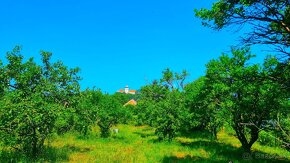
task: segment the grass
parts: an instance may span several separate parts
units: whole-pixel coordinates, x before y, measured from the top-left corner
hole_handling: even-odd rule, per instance
[[[228,162],[231,160],[234,162],[249,162],[249,160],[253,162],[290,162],[290,152],[282,149],[264,146],[262,146],[257,143],[253,146],[253,154],[250,155],[241,151],[239,147],[241,146],[237,138],[222,131],[218,133],[218,141],[211,141],[207,134],[197,132],[192,134],[178,137],[173,142],[159,142],[154,134],[154,129],[147,126],[141,126],[137,127],[128,125],[118,125],[119,133],[114,135],[110,138],[100,138],[98,128],[94,128],[92,133],[87,137],[83,137],[76,133],[71,132],[61,136],[54,135],[47,143],[45,151],[37,161],[38,162],[127,162],[191,162],[195,161],[200,162]],[[32,162],[19,153],[7,152],[1,152],[0,162]]]

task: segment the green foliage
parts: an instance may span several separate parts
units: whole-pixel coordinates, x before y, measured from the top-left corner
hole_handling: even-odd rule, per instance
[[[126,105],[128,106],[123,106],[122,110],[123,114],[123,117],[120,118],[120,122],[118,123],[123,124],[128,124],[132,123],[133,119],[134,120],[133,116],[136,108],[136,106],[132,105]]]
[[[155,126],[156,120],[156,118],[155,118],[158,113],[156,107],[156,103],[157,103],[165,99],[167,94],[169,91],[169,89],[162,85],[156,80],[150,85],[147,85],[141,88],[140,93],[140,97],[138,101],[138,105],[137,105],[134,113],[136,116],[136,121],[138,125],[142,125],[146,124],[151,126]]]
[[[43,148],[44,141],[53,130],[57,109],[61,106],[54,104],[50,104],[42,100],[39,95],[35,94],[31,97],[18,99],[19,97],[16,93],[12,93],[8,96],[5,96],[2,102],[1,112],[0,116],[1,118],[0,125],[1,129],[0,133],[1,137],[1,141],[6,145],[22,151],[31,156],[34,154],[38,154],[39,150]]]
[[[170,141],[176,136],[178,131],[180,131],[180,129],[184,121],[187,114],[187,112],[185,112],[184,103],[181,92],[176,91],[174,91],[168,94],[166,99],[161,101],[156,104],[156,111],[158,111],[158,114],[156,114],[156,122],[155,124],[156,130],[155,132],[158,137],[160,140],[167,139]]]
[[[205,104],[203,103],[206,101],[205,96],[206,98],[205,87],[205,77],[202,77],[190,83],[185,86],[183,96],[184,94],[185,100],[185,105],[189,110],[190,115],[189,113],[187,120],[188,126],[187,124],[189,130],[202,129],[200,130],[205,129],[208,123],[209,118],[210,118],[208,113],[207,115],[207,108]]]
[[[288,150],[290,150],[290,115],[289,110],[284,113],[278,113],[276,119],[276,127],[273,133],[280,141],[279,140],[279,144],[281,144],[281,147],[286,148]],[[288,109],[290,108],[290,103],[288,99],[288,103],[285,108]]]
[[[290,13],[289,15],[290,4],[288,0],[261,1],[253,0],[240,0],[236,1],[224,0],[219,0],[212,5],[211,9],[195,9],[195,15],[201,19],[203,25],[218,30],[231,26],[240,28],[245,25],[250,27],[251,30],[245,35],[243,35],[243,43],[247,44],[261,44],[272,45],[283,57],[279,56],[279,61],[277,58],[271,57],[266,58],[264,65],[262,67],[258,65],[245,67],[238,64],[234,64],[230,67],[225,65],[230,65],[230,59],[224,56],[219,59],[226,64],[223,65],[218,65],[218,62],[212,61],[209,66],[223,67],[227,69],[222,70],[225,72],[231,69],[237,69],[229,74],[230,73],[224,73],[223,79],[221,78],[218,80],[225,80],[218,87],[216,83],[216,88],[220,87],[219,92],[227,92],[232,91],[232,89],[226,90],[226,75],[231,76],[235,76],[236,79],[231,80],[244,87],[235,86],[235,96],[237,91],[242,91],[243,98],[239,98],[240,103],[250,103],[261,109],[255,109],[257,115],[262,114],[264,118],[269,119],[277,123],[278,127],[275,131],[277,137],[284,142],[283,146],[289,149],[289,124],[283,122],[287,121],[288,113],[285,113],[285,109],[289,111],[289,105],[284,103],[289,103],[290,81],[289,83],[290,75],[289,49],[290,27]],[[232,101],[222,104],[228,107],[234,107],[241,104]],[[220,73],[217,69],[209,70],[207,71],[212,74]],[[243,110],[248,110],[248,105],[243,104]],[[241,64],[244,62],[240,56],[238,59],[236,54],[234,58],[241,60]],[[244,59],[249,60],[245,55]],[[246,80],[241,79],[247,76]],[[273,104],[268,102],[272,100]],[[220,97],[224,97],[223,93]],[[281,117],[279,120],[279,116],[281,113]]]
[[[278,139],[277,141],[277,137],[274,136],[276,135],[272,132],[261,131],[259,134],[259,137],[258,142],[262,145],[273,146],[271,147],[280,146],[281,144],[281,143]]]
[[[284,89],[278,83],[268,79],[264,76],[268,73],[267,67],[262,67],[257,64],[249,65],[248,61],[254,56],[250,54],[248,49],[237,50],[233,49],[232,53],[232,57],[225,55],[221,56],[218,60],[212,60],[207,66],[206,83],[211,89],[211,97],[214,102],[214,107],[227,114],[223,114],[225,119],[229,122],[234,129],[243,147],[246,151],[250,151],[251,146],[255,143],[258,138],[259,132],[263,127],[263,122],[266,122],[272,119],[274,115],[278,113],[283,107],[281,101],[288,100]],[[275,67],[275,64],[267,63],[272,65],[269,67]]]
[[[74,126],[77,121],[75,120],[74,111],[76,109],[72,108],[66,108],[62,107],[55,113],[57,114],[57,118],[55,122],[55,126],[54,129],[57,134],[61,135],[71,130]]]
[[[224,117],[223,113],[218,105],[216,100],[214,100],[214,92],[212,92],[212,89],[208,83],[207,84],[208,80],[206,77],[201,77],[195,81],[186,85],[184,95],[186,99],[185,102],[186,107],[190,109],[189,110],[190,115],[187,122],[190,130],[208,130],[211,134],[212,132],[212,136],[215,140],[217,137],[217,133],[218,131],[224,123]]]
[[[114,98],[113,98],[109,95],[103,95],[103,97],[102,97],[99,105],[97,111],[97,124],[100,128],[101,132],[101,137],[109,137],[110,135],[110,129],[112,126],[117,124],[126,118],[126,115],[124,114],[128,113],[124,111],[125,107],[124,107]]]
[[[163,72],[163,76],[160,80],[160,83],[156,80],[150,85],[145,86],[141,88],[140,93],[140,98],[136,109],[137,119],[137,124],[147,124],[156,127],[156,134],[160,140],[167,139],[170,141],[175,137],[182,127],[188,127],[183,125],[188,117],[188,110],[184,106],[184,97],[182,93],[184,88],[183,83],[188,74],[185,70],[181,74],[177,73],[173,73],[170,69],[165,69]]]
[[[171,90],[177,89],[178,90],[182,90],[184,87],[184,82],[186,78],[189,74],[186,70],[183,70],[182,73],[173,72],[168,68],[166,68],[162,73],[163,75],[161,79],[160,78],[160,83]]]
[[[78,105],[75,110],[75,119],[76,117],[75,124],[75,129],[81,133],[85,136],[87,135],[90,130],[91,126],[95,124],[97,119],[97,110],[103,97],[102,92],[99,90],[91,90],[87,89],[81,93]]]
[[[289,15],[290,4],[288,0],[273,0],[269,1],[251,0],[220,0],[212,4],[211,9],[195,9],[195,15],[202,19],[202,25],[218,30],[222,29],[228,26],[236,26],[239,28],[244,25],[250,26],[252,30],[246,34],[244,40],[243,38],[244,43],[273,45],[278,46],[277,50],[285,54],[289,59],[290,53],[286,51],[289,46],[290,30],[290,13]]]
[[[146,124],[152,126],[153,126],[153,119],[152,117],[153,115],[151,111],[152,110],[154,110],[150,108],[154,105],[152,105],[150,104],[144,100],[140,100],[139,102],[138,100],[138,105],[137,105],[135,110],[133,111],[134,119],[136,123],[136,125],[142,125]]]
[[[128,101],[135,98],[135,95],[131,94],[128,94],[116,92],[117,93],[115,93],[111,96],[115,99],[122,105],[126,104]]]
[[[34,61],[32,57],[25,62],[23,61],[24,57],[20,53],[21,48],[18,46],[6,55],[8,63],[6,65],[0,64],[0,71],[2,71],[0,78],[2,87],[1,91],[0,124],[0,140],[6,145],[22,151],[31,156],[37,156],[42,148],[45,140],[55,128],[55,123],[62,111],[69,107],[74,107],[76,102],[76,97],[78,96],[79,90],[78,80],[80,79],[77,75],[79,69],[69,69],[60,62],[52,63],[50,61],[51,53],[45,52],[41,52],[42,58],[42,65],[38,65]]]
[[[78,106],[74,109],[74,129],[80,132],[83,136],[87,136],[93,126],[96,124],[100,127],[101,137],[110,137],[110,128],[115,125],[119,123],[123,123],[124,124],[129,122],[132,118],[133,108],[125,107],[122,105],[131,97],[123,94],[117,93],[113,95],[104,94],[99,90],[91,90],[87,89],[80,94]]]

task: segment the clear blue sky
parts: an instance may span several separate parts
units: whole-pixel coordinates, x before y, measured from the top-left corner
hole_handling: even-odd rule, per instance
[[[35,57],[39,62],[39,51],[43,50],[53,52],[53,60],[61,60],[70,67],[80,67],[82,79],[81,83],[82,89],[94,86],[111,93],[128,84],[133,89],[137,89],[154,79],[160,79],[162,70],[168,67],[175,71],[188,70],[190,74],[188,81],[192,81],[205,73],[205,64],[211,59],[216,58],[223,52],[229,51],[231,45],[238,45],[238,34],[228,30],[216,32],[202,26],[199,20],[194,17],[193,8],[210,7],[213,0],[184,0],[180,1],[174,0],[92,0],[3,0],[0,6],[0,59],[3,60],[6,52],[11,50],[16,45],[22,45],[24,57]]]

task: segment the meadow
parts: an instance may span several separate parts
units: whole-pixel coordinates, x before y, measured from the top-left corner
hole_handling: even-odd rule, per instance
[[[154,128],[146,126],[118,125],[114,127],[119,129],[119,133],[113,133],[110,138],[100,138],[98,127],[94,127],[91,133],[85,137],[76,132],[69,132],[63,135],[53,135],[45,143],[45,148],[41,156],[36,160],[30,159],[20,153],[15,152],[11,149],[2,149],[0,160],[0,162],[80,162],[146,162],[227,162],[231,161],[236,162],[290,162],[290,154],[287,150],[275,147],[269,147],[260,145],[257,141],[252,148],[252,154],[245,153],[239,148],[241,145],[237,138],[230,133],[222,129],[218,134],[218,139],[215,141],[210,139],[210,135],[204,132],[196,132],[185,135],[180,135],[171,142],[163,141],[160,142],[154,134]]]

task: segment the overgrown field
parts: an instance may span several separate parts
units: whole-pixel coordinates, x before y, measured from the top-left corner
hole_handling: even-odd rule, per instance
[[[250,160],[256,162],[290,162],[290,152],[283,149],[258,145],[257,141],[253,147],[253,152],[250,157],[247,153],[242,152],[239,148],[241,145],[238,139],[223,130],[218,133],[218,141],[211,141],[209,138],[210,136],[203,132],[197,132],[187,135],[177,137],[171,142],[164,141],[159,142],[154,134],[154,128],[146,126],[141,126],[119,125],[114,128],[119,128],[119,133],[115,133],[109,138],[100,138],[99,132],[99,128],[94,128],[93,132],[86,137],[82,137],[77,133],[69,132],[62,136],[54,135],[45,144],[43,155],[36,160],[28,160],[28,158],[18,153],[14,153],[12,149],[3,149],[1,155],[0,162],[20,162],[18,161],[29,162],[33,161],[42,162],[125,162],[195,162],[228,162],[231,160],[235,162],[247,162]]]

